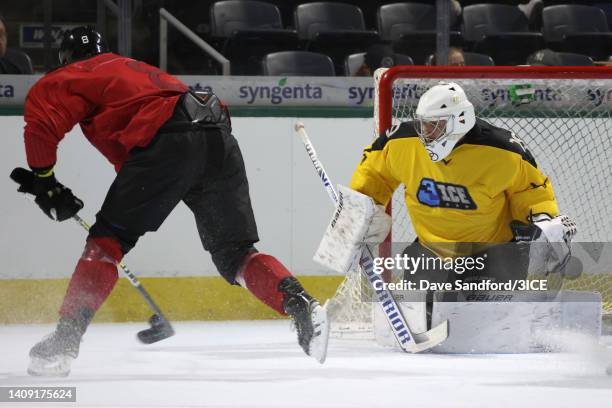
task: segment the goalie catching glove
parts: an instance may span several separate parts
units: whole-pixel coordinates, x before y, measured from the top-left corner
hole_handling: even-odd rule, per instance
[[[391,218],[385,211],[385,206],[377,205],[372,198],[347,187],[338,185],[338,196],[339,200],[336,209],[313,258],[317,262],[337,272],[346,273],[359,261],[364,243],[377,244],[383,241],[389,233],[391,226]]]
[[[571,248],[570,244],[577,231],[575,222],[565,215],[560,215],[556,217],[552,218],[545,214],[540,214],[531,218],[533,224],[524,224],[515,220],[511,224],[515,242],[531,242],[529,253],[529,273],[537,275],[545,275],[556,272],[560,272],[565,268],[571,257]]]
[[[83,202],[75,196],[70,190],[56,180],[52,168],[41,171],[30,171],[23,168],[15,168],[11,173],[10,178],[20,185],[18,192],[34,195],[36,203],[47,216],[53,220],[59,221],[63,221],[72,217],[78,213],[83,207]]]

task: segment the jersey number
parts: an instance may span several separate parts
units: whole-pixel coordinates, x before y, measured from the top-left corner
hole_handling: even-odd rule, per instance
[[[158,68],[151,66],[139,61],[131,60],[125,64],[130,68],[138,72],[148,74],[150,81],[161,89],[170,90],[181,92],[185,90],[183,88],[179,83],[165,81],[161,76],[165,73]]]

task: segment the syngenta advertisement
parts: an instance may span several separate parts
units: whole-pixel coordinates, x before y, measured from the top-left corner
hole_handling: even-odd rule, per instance
[[[191,89],[215,92],[230,106],[284,106],[371,107],[374,102],[376,90],[373,80],[367,77],[233,77],[208,76],[184,76],[180,77]],[[568,109],[578,105],[593,110],[608,110],[612,103],[612,91],[607,84],[596,81],[572,80],[569,87],[567,81],[518,80],[462,79],[456,81],[463,87],[477,109],[485,112],[491,109],[513,112],[518,110],[543,109]],[[29,89],[41,76],[0,75],[0,105],[22,105]],[[393,90],[394,106],[406,105],[415,106],[422,94],[431,86],[437,83],[440,79],[421,79],[407,78],[395,83]]]

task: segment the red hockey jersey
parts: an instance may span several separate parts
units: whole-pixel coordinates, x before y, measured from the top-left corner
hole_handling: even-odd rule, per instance
[[[45,168],[55,164],[58,142],[78,123],[86,137],[118,170],[129,157],[129,151],[136,146],[146,146],[164,122],[172,116],[174,108],[181,94],[187,91],[187,86],[174,77],[150,65],[111,53],[106,53],[64,66],[45,75],[29,90],[24,107],[25,127],[24,137],[28,164],[33,168]]]

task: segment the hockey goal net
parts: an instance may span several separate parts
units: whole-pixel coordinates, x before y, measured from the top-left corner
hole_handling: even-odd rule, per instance
[[[511,130],[526,142],[544,173],[551,178],[561,211],[576,220],[579,232],[574,241],[603,243],[612,241],[612,213],[609,208],[612,197],[612,68],[598,67],[435,67],[399,66],[376,71],[374,109],[375,135],[384,134],[402,122],[410,119],[422,94],[439,81],[453,81],[462,86],[476,110],[476,115],[498,126]],[[349,336],[367,337],[371,330],[372,303],[360,301],[368,296],[366,286],[362,281],[358,271],[353,271],[345,279],[327,305],[332,321],[332,333],[337,337]],[[604,316],[612,317],[612,275],[607,262],[599,262],[598,266],[572,280],[564,279],[562,288],[598,292],[602,295]],[[395,242],[412,242],[415,237],[404,203],[402,186],[394,194],[390,207],[393,220],[391,240]]]

